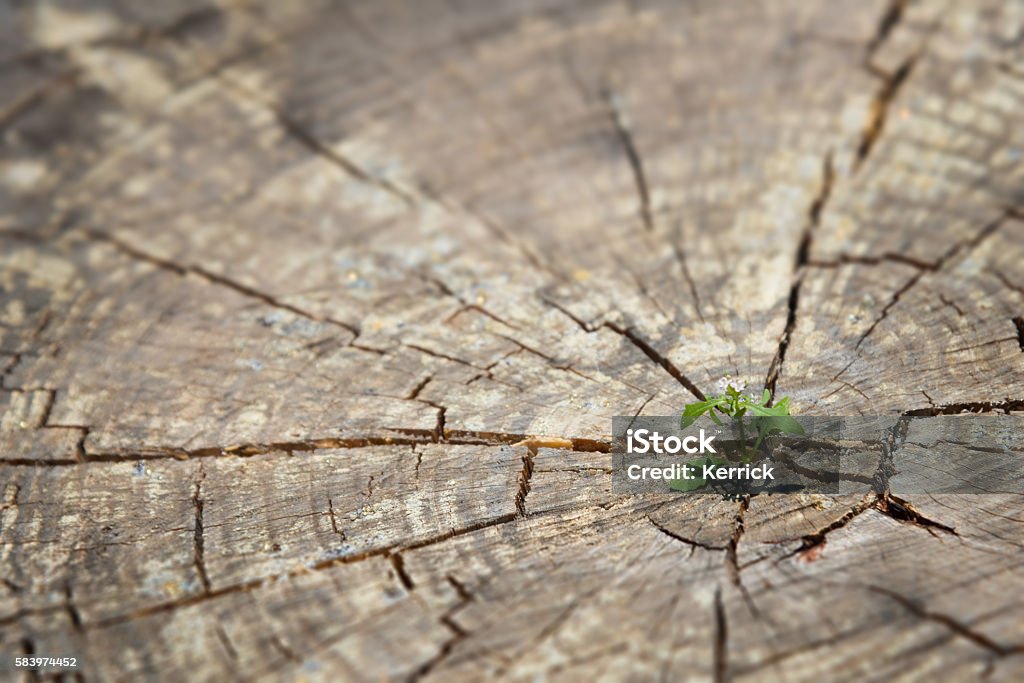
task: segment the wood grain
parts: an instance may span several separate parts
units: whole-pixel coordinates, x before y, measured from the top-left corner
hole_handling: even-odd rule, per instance
[[[15,677],[15,655],[79,656],[78,680],[1019,680],[1024,673],[1020,553],[1024,530],[1017,494],[928,496],[895,490],[863,496],[622,496],[613,489],[608,452],[613,415],[673,415],[727,372],[791,398],[801,414],[906,416],[1024,412],[1024,5],[1011,1],[572,2],[350,1],[136,3],[44,0],[0,7],[0,678]],[[911,457],[929,443],[913,425],[885,446]]]

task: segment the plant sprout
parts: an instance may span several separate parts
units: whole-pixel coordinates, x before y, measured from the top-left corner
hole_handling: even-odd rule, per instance
[[[760,398],[742,393],[746,388],[746,381],[726,375],[716,383],[717,394],[704,400],[687,404],[682,413],[680,425],[684,430],[705,414],[716,424],[723,425],[722,416],[726,416],[736,424],[739,437],[739,448],[740,458],[743,463],[750,463],[758,452],[765,439],[776,434],[804,434],[804,429],[790,414],[790,397],[783,397],[776,404],[769,406],[772,396],[769,390],[765,388]],[[671,482],[670,489],[680,491],[689,491],[701,488],[706,484],[704,478],[696,477],[689,479],[676,479]],[[728,460],[712,455],[704,455],[685,463],[699,469],[705,465],[724,465]],[[748,440],[747,429],[744,418],[749,416],[752,443]]]

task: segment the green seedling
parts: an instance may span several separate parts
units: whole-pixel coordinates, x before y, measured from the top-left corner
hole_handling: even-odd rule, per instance
[[[804,434],[804,428],[790,414],[790,397],[784,397],[769,407],[773,395],[766,388],[760,397],[742,393],[746,388],[745,381],[727,376],[717,382],[717,393],[702,401],[686,404],[681,417],[681,428],[685,429],[705,414],[718,425],[724,425],[723,418],[733,421],[736,425],[739,437],[738,454],[742,463],[750,463],[757,455],[765,439],[778,434]],[[706,482],[702,477],[671,481],[670,488],[676,491],[692,491],[704,487]],[[698,471],[705,465],[723,465],[728,462],[725,458],[705,455],[686,462]],[[747,430],[748,425],[752,432],[748,435]]]

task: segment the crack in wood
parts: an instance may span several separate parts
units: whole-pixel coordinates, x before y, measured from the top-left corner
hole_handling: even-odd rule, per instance
[[[387,557],[399,552],[427,547],[485,529],[514,522],[518,517],[514,514],[506,514],[466,526],[452,529],[414,542],[396,544],[339,557],[333,557],[277,575],[262,577],[178,599],[144,607],[126,614],[114,616],[86,625],[86,629],[93,628],[102,629],[153,615],[172,611],[193,605],[206,602],[229,594],[250,592],[278,580],[295,578],[313,571],[321,571],[336,566],[356,563],[379,557]],[[550,514],[546,512],[540,515]]]
[[[886,77],[871,103],[868,120],[857,149],[853,169],[854,173],[858,171],[869,155],[884,130],[889,108],[895,98],[913,70],[920,56],[920,52],[914,54],[902,63],[892,74]]]
[[[204,556],[205,552],[204,525],[204,501],[201,494],[201,486],[205,476],[205,470],[201,462],[194,486],[194,493],[192,499],[194,509],[193,558],[194,566],[205,594],[209,595],[211,591],[211,585],[206,570]]]
[[[902,20],[907,4],[907,0],[891,0],[879,20],[874,34],[865,48],[865,63],[871,66],[874,55]]]
[[[654,231],[654,223],[650,203],[650,193],[642,160],[634,141],[625,116],[618,101],[619,96],[606,88],[602,93],[602,98],[605,102],[615,135],[621,145],[629,164],[633,177],[639,201],[639,214],[644,228],[649,231]]]
[[[956,303],[956,302],[940,293],[938,296],[943,305],[952,308],[956,312],[959,317],[963,317],[965,313]]]
[[[273,308],[283,310],[312,321],[340,327],[354,335],[353,340],[349,342],[349,347],[360,334],[359,328],[349,323],[328,317],[319,316],[288,303],[279,300],[273,296],[236,281],[226,276],[218,274],[196,265],[183,266],[141,250],[114,236],[104,232],[88,228],[80,228],[80,232],[91,239],[108,244],[130,258],[183,277],[194,275],[210,284],[222,286],[248,298],[257,300]],[[355,346],[363,350],[367,350],[380,354],[381,350]]]
[[[733,532],[726,547],[726,559],[729,575],[734,585],[742,589],[743,587],[740,575],[741,569],[738,562],[738,548],[742,537],[745,531],[745,514],[749,507],[750,499],[750,495],[744,495],[740,500],[738,509],[735,518]]]
[[[953,354],[1005,343],[1018,341],[1018,337],[1014,335],[991,340],[974,344],[968,346],[951,349],[944,353]],[[1024,351],[1024,346],[1020,348]]]
[[[407,436],[372,436],[345,438],[324,438],[285,442],[254,443],[191,449],[145,445],[114,452],[86,452],[83,460],[39,460],[23,458],[0,458],[0,464],[37,466],[41,467],[78,465],[93,462],[120,462],[140,460],[185,459],[217,457],[249,457],[279,452],[290,455],[300,452],[367,448],[381,446],[412,446],[436,443],[439,426],[446,437],[441,441],[450,445],[473,445],[491,447],[532,444],[541,447],[582,452],[611,453],[612,442],[579,437],[563,437],[469,430],[449,429],[440,421],[433,429],[394,428],[395,433]],[[71,428],[66,425],[49,425],[54,428]],[[87,427],[74,426],[87,432]]]
[[[677,242],[673,241],[672,245],[672,249],[680,268],[680,270],[694,303],[694,308],[699,320],[703,323],[707,322],[703,313],[701,299],[695,282],[689,269],[685,251],[681,248]]]
[[[721,586],[715,589],[713,608],[714,622],[713,641],[712,645],[713,653],[713,677],[714,683],[727,683],[729,679],[728,658],[728,624],[721,594]]]
[[[865,495],[862,499],[839,518],[811,534],[804,535],[801,539],[801,545],[793,551],[782,556],[779,561],[798,555],[804,557],[808,562],[817,559],[827,542],[828,534],[844,527],[858,517],[864,512],[875,507],[877,500],[877,495],[872,493]]]
[[[630,327],[622,327],[608,320],[596,326],[591,325],[575,316],[563,306],[557,302],[546,297],[541,297],[541,301],[546,305],[561,313],[571,320],[587,333],[592,334],[605,328],[625,338],[654,362],[661,367],[692,394],[700,400],[705,400],[705,396],[696,385],[683,374],[668,358],[659,352],[638,333]]]
[[[783,332],[779,339],[778,347],[769,367],[765,382],[764,388],[769,391],[770,397],[768,405],[773,405],[777,384],[796,323],[799,304],[800,291],[803,280],[803,274],[801,271],[795,278],[790,290],[787,302],[787,318]]]
[[[471,635],[454,620],[454,615],[472,601],[474,597],[466,588],[451,575],[447,575],[447,581],[455,590],[459,600],[439,618],[440,623],[452,633],[451,637],[443,642],[437,653],[425,661],[418,667],[410,673],[406,679],[406,683],[415,683],[428,675],[449,656],[457,645]]]
[[[1024,410],[1024,399],[1007,399],[1002,400],[988,401],[960,402],[940,405],[906,411],[905,415],[915,417],[926,417],[942,415],[951,415],[967,413],[979,413],[1002,412],[1007,413]]]
[[[824,157],[822,165],[822,177],[820,187],[808,210],[808,219],[795,256],[793,270],[793,280],[787,301],[787,315],[785,327],[779,339],[777,350],[769,366],[764,386],[770,392],[769,405],[773,405],[778,379],[781,374],[786,354],[796,325],[800,293],[805,270],[808,263],[814,233],[820,222],[821,215],[831,195],[834,182],[833,154],[830,149]]]
[[[395,552],[388,555],[390,561],[396,577],[405,589],[410,592],[415,589],[415,584],[405,567],[404,559],[400,552]]]
[[[908,254],[886,252],[878,256],[866,255],[855,255],[840,253],[831,260],[823,260],[809,259],[806,264],[808,267],[819,268],[836,268],[846,265],[867,265],[876,266],[886,262],[893,262],[911,266],[920,270],[935,271],[939,264],[920,260]]]
[[[428,376],[419,382],[410,392],[405,398],[408,400],[416,400],[419,395],[426,385],[432,381],[433,377],[432,375]]]
[[[0,617],[0,626],[9,626],[17,623],[25,617],[44,616],[50,616],[62,611],[66,612],[66,605],[62,604],[30,608],[20,608],[10,613]],[[9,582],[2,580],[5,585]]]
[[[1024,286],[1019,285],[1011,281],[1004,273],[997,269],[993,269],[992,272],[1002,283],[1006,287],[1024,296]]]
[[[261,107],[271,115],[282,130],[308,150],[362,183],[376,187],[396,198],[409,209],[420,203],[417,198],[388,179],[369,172],[340,152],[324,142],[304,125],[295,119],[286,111],[277,107],[243,84],[220,71],[211,75],[248,101]]]
[[[402,346],[440,359],[456,363],[479,370],[485,371],[489,369],[478,366],[468,361],[437,351],[416,344],[403,342]]]
[[[20,118],[45,102],[51,95],[65,87],[77,88],[81,79],[81,70],[77,68],[71,68],[53,77],[16,99],[0,111],[0,133],[13,124]],[[14,231],[5,231],[5,235],[14,235]],[[26,233],[30,238],[34,236],[30,233]]]
[[[472,311],[480,314],[510,329],[521,330],[519,326],[511,323],[489,310],[481,304],[468,301],[458,294],[441,279],[433,274],[418,271],[416,274],[425,282],[434,286],[444,295],[455,300],[460,304],[460,308],[455,311],[442,321],[446,324],[450,322],[466,311]]]
[[[347,534],[339,528],[335,509],[333,505],[333,499],[328,496],[328,513],[333,533],[339,536],[343,542],[347,539]]]
[[[897,592],[877,585],[867,587],[872,591],[885,596],[891,599],[919,618],[939,623],[978,646],[993,653],[999,657],[1003,657],[1024,652],[1024,644],[1006,646],[999,643],[949,615],[928,610],[913,600],[904,596]]]
[[[73,595],[73,590],[69,579],[65,585],[64,594],[65,598],[64,607],[66,613],[73,630],[79,632],[83,632],[83,621],[80,613],[75,603]]]
[[[886,433],[881,442],[881,455],[879,463],[873,476],[873,489],[877,496],[885,496],[889,490],[889,479],[897,472],[894,461],[894,454],[905,442],[908,434],[911,417],[906,415],[901,415],[890,429]]]
[[[809,479],[820,482],[827,483],[850,482],[866,484],[873,484],[874,477],[850,473],[818,470],[804,466],[794,460],[782,450],[774,452],[772,456],[785,465],[789,469]]]
[[[996,232],[1012,214],[1010,210],[1006,209],[996,218],[981,229],[977,234],[970,238],[956,243],[942,255],[934,263],[922,268],[894,293],[879,315],[859,338],[854,347],[858,350],[861,345],[887,316],[903,295],[919,282],[926,273],[939,271],[948,263],[962,253],[967,253],[978,247],[982,242]],[[850,365],[833,378],[833,380],[839,377]]]
[[[705,400],[705,396],[697,386],[682,373],[668,358],[659,352],[638,333],[630,327],[623,328],[611,322],[606,322],[602,325],[628,340],[670,375],[691,393],[700,400]]]
[[[412,448],[415,453],[417,457],[416,462],[414,468],[414,472],[417,489],[419,484],[420,478],[420,468],[422,464],[423,455],[422,451],[417,450],[415,445],[413,445]]]
[[[912,524],[923,528],[935,536],[934,530],[939,530],[955,536],[959,536],[955,528],[929,518],[917,511],[912,504],[889,493],[878,496],[875,508],[881,513],[895,520]]]
[[[285,643],[283,639],[278,634],[272,634],[268,640],[268,641],[286,660],[294,662],[300,662],[304,659],[295,650]]]
[[[52,427],[48,425],[56,399],[57,390],[45,390],[45,403],[37,426],[41,428]]]
[[[534,459],[537,453],[537,446],[532,444],[527,446],[526,451],[522,457],[522,461],[523,465],[519,476],[518,489],[515,499],[515,503],[517,514],[521,517],[525,517],[528,513],[526,505],[526,499],[530,491],[534,464]]]
[[[464,584],[457,579],[454,575],[448,574],[445,578],[448,583],[452,586],[463,603],[467,603],[475,599],[473,595]]]
[[[406,683],[414,683],[421,680],[428,675],[443,661],[449,656],[457,644],[463,640],[468,636],[467,632],[457,625],[451,618],[446,615],[440,618],[441,623],[452,632],[452,637],[445,641],[437,653],[412,672],[406,679]]]
[[[677,533],[672,531],[653,518],[647,513],[646,518],[657,530],[675,541],[683,543],[691,548],[691,555],[696,548],[700,548],[711,551],[727,551],[727,546],[718,546],[706,544],[683,536]]]

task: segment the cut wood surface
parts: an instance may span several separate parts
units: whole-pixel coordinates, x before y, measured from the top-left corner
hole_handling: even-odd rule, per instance
[[[1015,0],[778,0],[751,2],[186,0],[171,2],[41,0],[0,5],[0,680],[55,676],[13,669],[15,656],[78,657],[64,680],[399,680],[1018,681],[1024,678],[1024,517],[1019,494],[938,495],[628,496],[614,492],[610,467],[611,416],[674,415],[728,373],[788,397],[800,414],[899,417],[882,455],[930,446],[911,418],[965,412],[1024,413],[1024,4]]]

